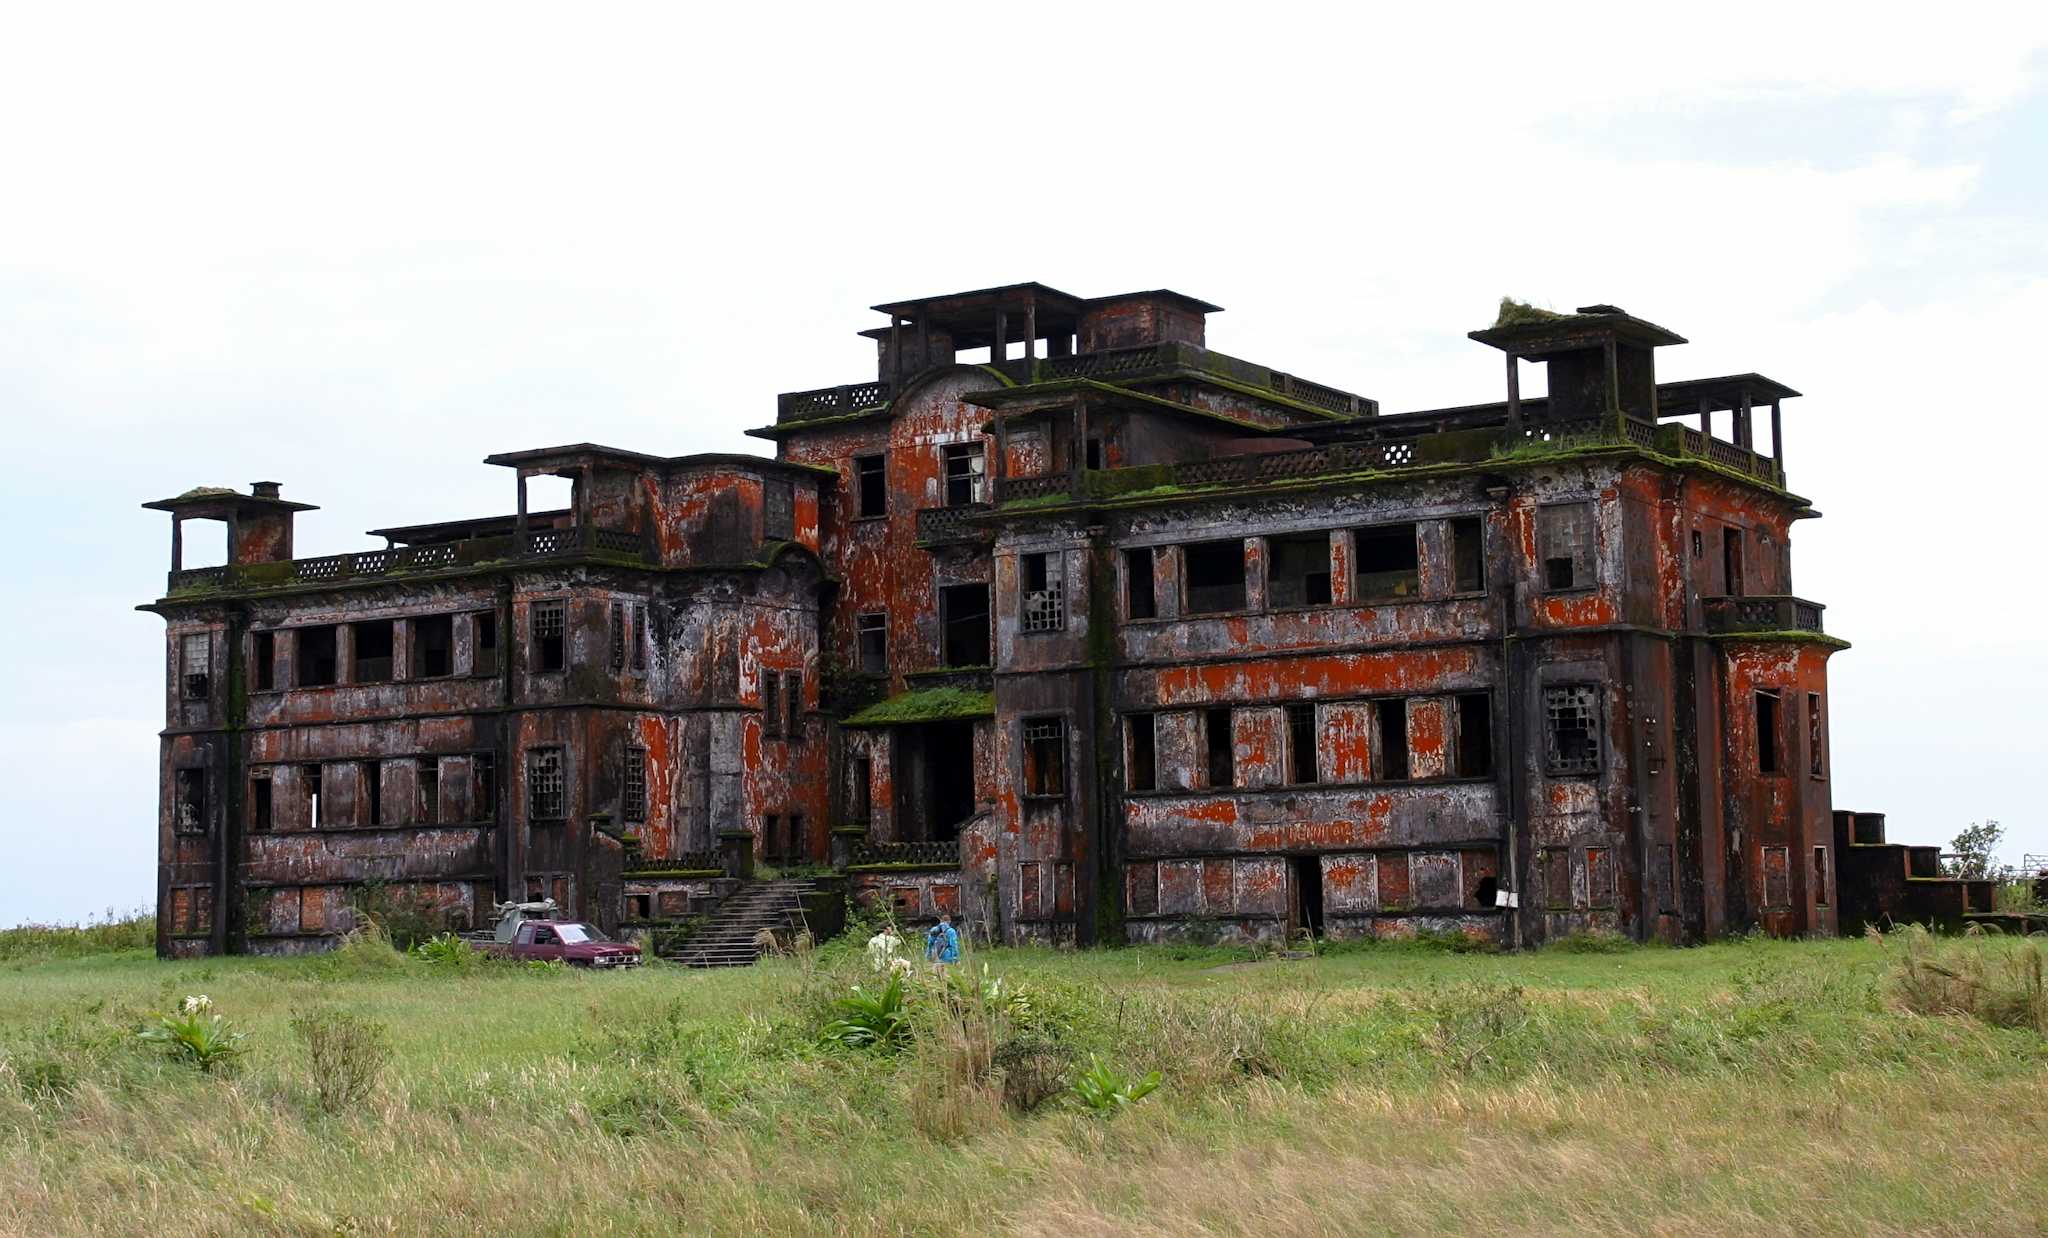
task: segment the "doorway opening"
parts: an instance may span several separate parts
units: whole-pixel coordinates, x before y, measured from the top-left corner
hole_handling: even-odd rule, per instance
[[[1319,857],[1313,856],[1290,857],[1292,900],[1290,920],[1290,937],[1305,933],[1317,938],[1324,937],[1322,869]]]
[[[948,841],[958,838],[960,828],[975,812],[973,723],[969,722],[925,724],[921,736],[926,775],[926,827],[931,841]]]

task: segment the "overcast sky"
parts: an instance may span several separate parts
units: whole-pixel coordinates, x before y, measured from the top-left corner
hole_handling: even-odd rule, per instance
[[[1217,349],[1378,398],[1387,411],[1502,398],[1497,353],[1464,339],[1507,293],[1553,307],[1614,302],[1695,341],[1659,354],[1663,379],[1757,370],[1807,393],[1785,407],[1789,484],[1826,514],[1794,531],[1795,585],[1855,647],[1831,663],[1835,805],[1889,812],[1893,838],[1937,842],[1988,816],[2007,825],[2007,858],[2048,850],[2040,793],[2048,687],[2041,644],[2042,340],[2048,321],[2048,7],[1617,6],[1205,6],[1030,5],[618,6],[15,5],[0,24],[0,398],[16,463],[1,498],[10,534],[0,711],[0,924],[146,906],[153,897],[162,622],[131,607],[162,592],[169,518],[136,505],[192,487],[272,479],[323,510],[300,517],[301,556],[372,547],[365,528],[510,510],[512,475],[478,463],[485,453],[588,439],[656,453],[765,449],[739,431],[772,420],[774,393],[871,377],[870,303],[1033,279],[1082,295],[1165,286],[1227,306],[1208,336]]]

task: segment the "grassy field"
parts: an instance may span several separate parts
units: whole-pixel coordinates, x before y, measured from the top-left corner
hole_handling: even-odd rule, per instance
[[[879,986],[854,943],[741,971],[586,974],[403,959],[376,941],[318,960],[161,963],[134,949],[82,954],[0,937],[0,1233],[371,1233],[1334,1234],[1440,1231],[1646,1233],[2040,1233],[2048,1223],[2048,1054],[2038,993],[1983,1016],[1913,1013],[1947,1001],[1901,979],[1908,941],[1742,942],[1697,949],[1557,950],[1511,957],[1383,945],[1306,960],[1258,960],[1221,951],[979,952],[965,970],[1005,980],[999,992],[918,979],[909,987],[900,1049],[821,1043],[849,985]],[[170,1057],[135,1032],[197,993],[246,1038],[239,1059],[211,1073]],[[294,1017],[338,1013],[383,1025],[390,1059],[330,1047],[318,1070]],[[1993,940],[1949,943],[1922,982],[1980,964],[1999,976],[2035,945]],[[1096,1113],[1067,1085],[1096,1063],[1110,1088],[1159,1072],[1156,1092]],[[353,1066],[374,1079],[364,1099],[318,1101]]]

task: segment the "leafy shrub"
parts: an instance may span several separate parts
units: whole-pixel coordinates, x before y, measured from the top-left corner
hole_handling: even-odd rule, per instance
[[[992,1056],[992,1066],[1000,1077],[1003,1103],[1009,1110],[1025,1114],[1035,1112],[1066,1092],[1074,1054],[1066,1045],[1052,1038],[1034,1034],[1025,1034],[1010,1038],[997,1045]]]
[[[1128,1076],[1091,1055],[1090,1066],[1075,1079],[1072,1090],[1089,1110],[1098,1116],[1112,1116],[1154,1091],[1161,1083],[1161,1074],[1155,1070],[1142,1077]]]
[[[906,992],[902,975],[892,973],[881,988],[871,993],[856,984],[850,994],[833,1003],[840,1015],[825,1025],[820,1036],[824,1042],[846,1048],[892,1051],[908,1044],[911,1038],[911,1029],[906,1008]]]
[[[1442,1062],[1460,1074],[1484,1067],[1498,1069],[1508,1064],[1513,1043],[1528,1027],[1533,1013],[1522,986],[1511,984],[1471,984],[1446,989],[1433,993],[1425,1008],[1433,1024],[1426,1036],[1426,1044]]]
[[[359,919],[373,924],[398,950],[407,950],[447,929],[447,914],[427,892],[413,888],[393,886],[381,881],[368,881],[359,886],[352,901]]]
[[[477,966],[486,961],[488,956],[473,947],[468,941],[453,933],[443,933],[415,944],[409,952],[411,957],[436,966],[453,969],[465,969]]]
[[[308,1069],[319,1109],[327,1114],[339,1113],[365,1100],[374,1089],[391,1055],[388,1033],[383,1024],[342,1010],[323,1009],[296,1016],[290,1024],[306,1048]]]
[[[401,973],[406,969],[406,956],[397,950],[378,922],[370,921],[353,930],[340,944],[314,961],[312,970],[329,979],[360,978]]]
[[[212,1001],[203,994],[186,998],[176,1012],[158,1015],[155,1022],[138,1031],[138,1039],[160,1049],[174,1061],[190,1063],[206,1073],[225,1072],[242,1053],[245,1034],[234,1030],[222,1016],[212,1013]]]

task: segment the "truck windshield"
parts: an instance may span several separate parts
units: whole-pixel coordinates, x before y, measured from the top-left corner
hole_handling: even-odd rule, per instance
[[[610,940],[603,932],[594,926],[586,923],[567,923],[556,926],[562,941],[569,944]]]

